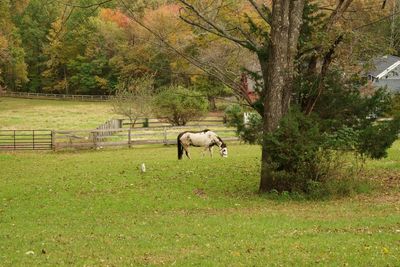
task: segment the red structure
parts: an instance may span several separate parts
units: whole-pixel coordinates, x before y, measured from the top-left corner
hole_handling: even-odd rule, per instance
[[[250,101],[250,103],[253,103],[258,100],[259,96],[257,94],[254,90],[253,86],[250,85],[248,76],[246,73],[242,73],[241,78],[241,83],[243,92],[248,101]]]

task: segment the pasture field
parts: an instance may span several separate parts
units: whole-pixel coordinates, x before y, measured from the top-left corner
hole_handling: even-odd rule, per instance
[[[28,99],[4,97],[0,99],[0,130],[7,130],[11,129],[22,130],[38,130],[42,129],[47,130],[88,130],[93,129],[107,121],[114,118],[123,118],[123,116],[113,113],[111,102],[83,102],[75,101],[53,100]],[[217,113],[210,113],[206,119],[213,120],[220,120],[221,112]],[[161,126],[162,128],[163,124],[150,123],[152,127]],[[228,104],[221,101],[218,105],[225,106]],[[188,125],[195,125],[199,122],[189,122]],[[135,127],[140,127],[142,123],[138,122]],[[217,122],[211,122],[211,124],[220,124]],[[157,121],[155,118],[151,121]]]
[[[257,194],[259,176],[260,148],[256,146],[229,144],[229,158],[200,159],[200,149],[192,149],[193,160],[177,161],[175,147],[150,146],[128,149],[75,152],[48,152],[0,153],[0,266],[141,266],[145,265],[206,266],[400,266],[400,146],[399,142],[390,150],[389,159],[367,162],[368,172],[375,181],[385,181],[376,191],[347,198],[325,201],[292,200],[286,196],[261,195]],[[142,163],[146,164],[147,172],[141,174],[138,167]]]
[[[18,129],[22,130],[29,129],[65,130],[82,129],[92,129],[114,117],[121,117],[112,112],[112,108],[110,104],[106,102],[82,102],[72,101],[50,100],[26,99],[4,97],[0,99],[0,129]]]

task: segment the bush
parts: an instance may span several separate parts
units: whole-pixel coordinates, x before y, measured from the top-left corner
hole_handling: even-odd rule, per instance
[[[320,148],[323,143],[323,138],[319,130],[318,124],[312,119],[297,111],[293,111],[281,121],[280,126],[277,130],[272,133],[266,134],[264,138],[264,144],[272,175],[274,176],[274,183],[273,187],[280,192],[285,191],[297,191],[306,192],[306,186],[309,180],[316,181],[323,180],[324,172],[321,167],[322,160],[319,154]]]
[[[318,117],[306,116],[299,111],[293,110],[282,120],[278,129],[272,133],[265,135],[264,139],[267,157],[274,183],[273,187],[279,192],[287,191],[293,193],[305,194],[312,199],[317,198],[319,199],[336,195],[340,196],[352,194],[358,185],[354,178],[359,170],[356,163],[350,165],[353,154],[347,153],[352,146],[353,148],[358,136],[354,131],[344,128],[335,135],[330,135],[320,131],[320,123]]]
[[[260,144],[262,140],[262,120],[261,116],[257,113],[249,113],[248,121],[246,124],[244,121],[244,110],[237,104],[228,106],[225,110],[225,116],[227,120],[227,125],[229,126],[236,127],[236,133],[240,139],[247,143],[254,144]]]
[[[393,143],[397,139],[400,128],[400,118],[395,118],[394,120],[388,121],[380,122],[374,125],[368,125],[364,130],[360,132],[359,138],[359,142],[357,145],[357,149],[361,154],[369,157],[375,159],[379,159],[387,156],[387,150]]]
[[[202,117],[207,114],[208,108],[208,103],[207,99],[198,92],[192,91],[183,87],[179,86],[171,86],[157,95],[154,102],[154,111],[156,115],[160,120],[169,122],[174,125],[186,125],[189,121],[198,119]]]

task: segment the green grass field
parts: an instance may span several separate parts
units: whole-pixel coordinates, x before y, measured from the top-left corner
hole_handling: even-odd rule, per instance
[[[4,97],[0,99],[0,129],[19,129],[23,130],[28,129],[66,130],[81,129],[92,129],[114,117],[119,118],[120,116],[113,113],[111,105],[107,102],[83,102],[71,101],[49,100],[37,100]]]
[[[400,146],[398,142],[390,151],[389,158],[383,161],[368,162],[372,175],[379,179],[379,173],[390,171],[390,181],[377,191],[348,198],[326,201],[294,201],[282,197],[275,199],[257,194],[259,174],[260,148],[256,146],[240,145],[230,145],[230,158],[200,159],[200,149],[192,149],[193,160],[177,161],[175,147],[152,146],[127,149],[78,152],[16,153],[0,153],[0,266],[139,266],[143,265],[212,266],[400,266],[400,192],[399,188],[400,166]],[[147,172],[143,174],[138,170],[141,163],[146,163]]]
[[[176,147],[145,146],[128,149],[46,152],[0,152],[0,266],[157,266],[161,265],[192,266],[400,266],[400,142],[397,142],[385,160],[367,162],[364,175],[378,188],[374,191],[345,198],[326,201],[294,200],[287,196],[261,195],[257,194],[260,163],[260,147],[229,143],[229,158],[200,159],[200,148],[192,149],[193,160],[177,161]],[[1,98],[0,103],[0,129],[90,129],[114,116],[107,103],[89,103]],[[142,174],[139,169],[141,162],[146,164],[147,172]]]
[[[108,102],[85,102],[73,101],[51,100],[28,99],[4,97],[0,99],[0,130],[8,130],[12,129],[21,130],[86,130],[93,129],[107,121],[114,118],[123,118],[123,116],[113,112],[112,105]],[[221,119],[214,117],[221,114],[210,113],[208,119],[212,120]],[[163,126],[163,124],[151,123],[158,120],[153,118],[150,123],[152,127]],[[142,123],[138,122],[134,127],[141,127]],[[199,122],[189,122],[188,125],[195,125]],[[217,122],[211,124],[219,124]]]

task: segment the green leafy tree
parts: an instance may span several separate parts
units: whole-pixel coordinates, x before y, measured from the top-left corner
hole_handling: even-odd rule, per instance
[[[22,88],[27,91],[36,92],[42,91],[43,85],[42,77],[41,75],[45,68],[44,69],[47,58],[43,52],[43,48],[47,45],[48,41],[47,37],[51,28],[51,24],[55,21],[57,16],[61,13],[61,6],[54,2],[49,1],[44,3],[43,1],[37,0],[31,0],[22,13],[14,18],[20,34],[22,43],[25,53],[25,61],[28,67],[28,74],[29,82]]]
[[[109,81],[105,78],[104,78],[107,67],[108,62],[106,58],[99,57],[92,60],[81,56],[79,56],[74,59],[69,61],[68,65],[68,69],[70,73],[69,81],[69,85],[72,92],[76,94],[104,94],[109,92]]]
[[[69,94],[68,72],[67,70],[68,56],[66,53],[65,43],[63,38],[65,33],[65,28],[63,28],[63,22],[61,18],[59,18],[54,22],[52,23],[52,27],[48,34],[48,44],[44,48],[44,54],[47,58],[47,61],[45,63],[45,69],[42,73],[42,77],[45,78],[43,91],[51,92],[64,93]]]
[[[2,86],[14,90],[20,90],[27,81],[28,83],[27,72],[27,66],[25,62],[25,52],[21,44],[21,38],[15,25],[12,19],[13,9],[15,4],[22,4],[21,0],[13,2],[8,0],[4,1],[0,1],[0,82]]]
[[[159,93],[156,97],[154,103],[154,111],[157,116],[160,120],[166,121],[174,125],[186,125],[190,121],[198,119],[202,117],[207,114],[208,108],[208,104],[207,100],[201,93],[179,86],[170,86],[164,90]]]
[[[208,76],[203,75],[196,77],[196,78],[193,82],[193,88],[198,91],[206,95],[209,102],[209,104],[210,110],[215,111],[217,110],[216,101],[217,97],[225,97],[233,94],[231,89],[218,80],[214,77],[207,75]]]
[[[62,12],[52,24],[52,26],[47,36],[48,42],[44,47],[44,54],[47,58],[45,65],[45,70],[41,73],[44,80],[44,90],[62,93],[80,93],[93,94],[107,91],[113,83],[108,80],[110,72],[108,68],[108,57],[102,42],[102,39],[95,26],[93,20],[99,13],[97,2],[93,0],[81,0],[75,5],[89,8],[78,8],[65,6]]]

